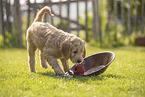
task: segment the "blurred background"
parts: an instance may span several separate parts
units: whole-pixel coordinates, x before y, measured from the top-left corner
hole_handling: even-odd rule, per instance
[[[145,18],[145,4],[144,0],[0,0],[0,48],[5,47],[26,47],[26,32],[27,28],[31,25],[36,15],[37,11],[43,7],[44,6],[48,6],[52,9],[52,13],[56,16],[52,17],[46,14],[44,18],[44,22],[48,22],[56,27],[65,31],[69,33],[76,34],[74,35],[78,36],[90,44],[99,47],[114,47],[130,45],[134,45],[145,46],[145,24],[144,26]]]

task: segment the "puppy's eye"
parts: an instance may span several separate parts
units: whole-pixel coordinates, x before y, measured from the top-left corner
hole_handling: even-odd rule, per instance
[[[76,51],[72,52],[76,54],[78,52]]]

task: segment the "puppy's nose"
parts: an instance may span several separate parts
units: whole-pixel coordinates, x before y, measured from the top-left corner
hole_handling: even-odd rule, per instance
[[[77,60],[78,63],[83,62],[81,60]]]

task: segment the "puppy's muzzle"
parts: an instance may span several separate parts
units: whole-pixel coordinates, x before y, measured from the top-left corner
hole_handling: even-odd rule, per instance
[[[81,63],[83,61],[81,60],[77,60],[77,63]]]

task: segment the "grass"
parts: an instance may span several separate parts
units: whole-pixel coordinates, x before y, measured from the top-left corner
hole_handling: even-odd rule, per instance
[[[69,97],[67,96],[80,97],[84,96],[87,97],[144,97],[145,95],[145,48],[141,47],[121,47],[117,48],[105,49],[95,47],[88,45],[87,46],[87,56],[98,52],[105,51],[111,51],[115,53],[116,54],[116,58],[113,62],[104,73],[98,76],[93,76],[81,77],[71,78],[63,77],[65,78],[55,76],[54,72],[51,67],[47,69],[40,67],[38,56],[37,55],[36,61],[37,59],[36,68],[37,72],[36,74],[32,73],[29,72],[29,68],[27,64],[27,53],[26,49],[9,48],[5,49],[0,49],[0,97],[22,97],[26,96],[31,97],[46,97],[44,96],[51,97]],[[73,65],[70,61],[70,65],[72,66]]]

